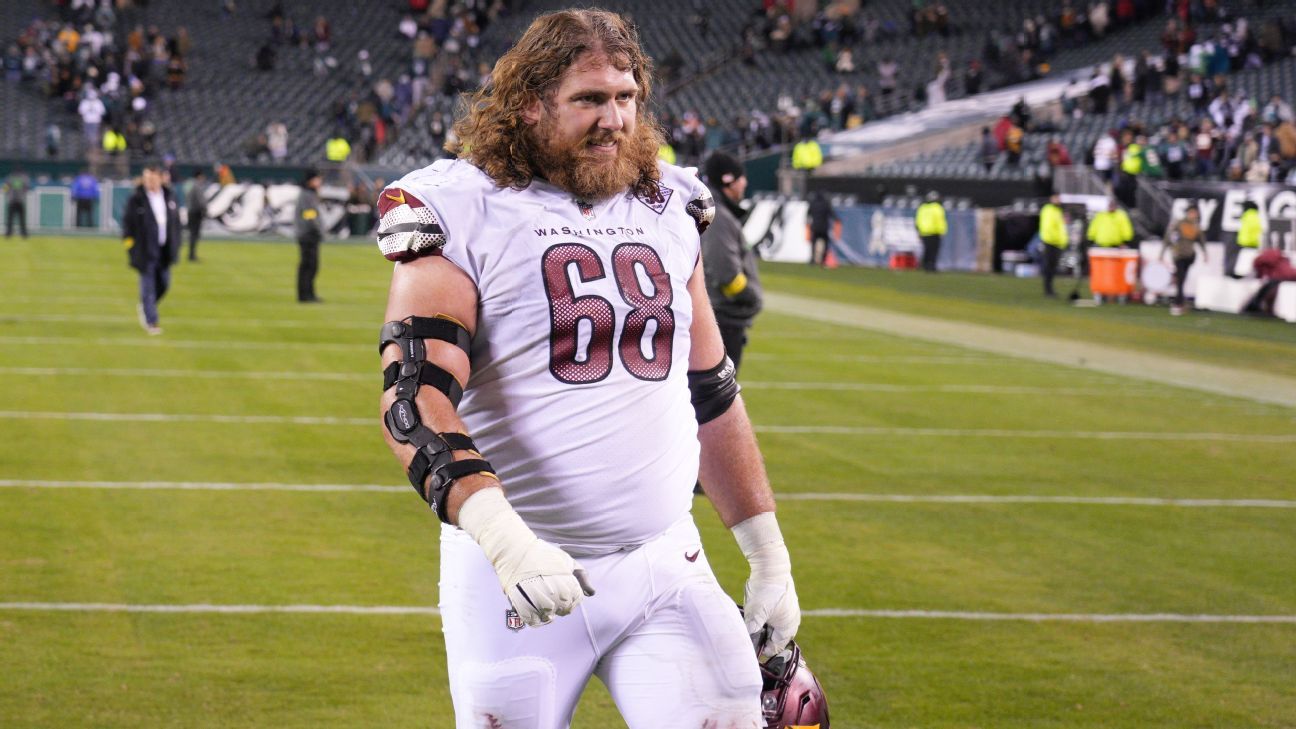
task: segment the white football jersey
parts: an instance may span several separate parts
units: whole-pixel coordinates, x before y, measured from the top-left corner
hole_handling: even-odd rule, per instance
[[[387,199],[378,235],[385,255],[398,261],[420,247],[438,253],[467,273],[479,293],[478,325],[472,343],[472,373],[458,411],[473,439],[501,477],[508,500],[537,535],[578,555],[606,552],[652,539],[689,511],[698,470],[699,444],[687,378],[693,312],[687,284],[699,259],[699,233],[714,212],[707,188],[691,173],[663,163],[660,197],[619,196],[590,205],[539,179],[523,190],[500,188],[474,164],[441,160],[392,184],[381,195]]]

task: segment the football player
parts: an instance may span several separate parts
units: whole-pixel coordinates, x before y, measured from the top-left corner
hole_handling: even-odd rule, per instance
[[[762,676],[750,635],[769,632],[758,648],[765,658],[785,650],[798,629],[800,613],[788,556],[755,438],[708,302],[699,253],[699,235],[713,217],[713,200],[695,174],[656,160],[661,134],[649,110],[652,70],[632,27],[614,13],[575,9],[539,17],[495,66],[487,85],[470,96],[450,150],[460,156],[411,173],[379,193],[379,246],[395,266],[382,336],[384,434],[417,491],[442,519],[440,604],[457,727],[566,728],[589,677],[603,680],[630,728],[660,727],[664,704],[670,707],[672,726],[762,728]],[[690,511],[698,478],[752,566],[741,614],[711,571]]]

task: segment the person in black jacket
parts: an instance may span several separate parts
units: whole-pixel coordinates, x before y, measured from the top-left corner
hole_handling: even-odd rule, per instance
[[[707,161],[704,169],[706,182],[715,201],[715,219],[701,236],[701,249],[708,293],[726,350],[736,370],[740,367],[743,350],[747,341],[747,332],[764,303],[755,254],[745,243],[742,227],[748,212],[739,205],[745,194],[747,179],[741,163],[727,154],[716,152]]]
[[[137,309],[142,327],[151,335],[161,334],[157,305],[169,289],[171,265],[176,262],[181,245],[181,230],[178,207],[172,191],[163,184],[163,172],[160,164],[150,163],[145,166],[141,183],[127,202],[122,218],[123,242],[128,251],[130,265],[138,271],[140,301]]]
[[[312,169],[307,171],[304,175],[297,203],[295,230],[300,253],[297,277],[297,291],[298,301],[302,303],[317,303],[321,301],[315,294],[314,284],[319,265],[319,248],[324,233],[319,218],[319,199],[318,192],[323,181],[320,173]]]

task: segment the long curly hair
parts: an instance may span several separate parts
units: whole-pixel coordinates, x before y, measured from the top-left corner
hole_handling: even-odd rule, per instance
[[[535,146],[530,127],[523,119],[523,111],[537,100],[547,103],[566,71],[584,51],[604,52],[617,69],[632,72],[638,88],[636,125],[660,142],[662,135],[658,123],[650,111],[652,62],[642,49],[636,29],[615,13],[591,9],[574,9],[545,14],[535,19],[515,45],[499,58],[486,85],[461,97],[459,117],[453,126],[454,134],[445,149],[477,166],[502,187],[526,188],[539,173],[535,166]],[[655,158],[640,165],[640,176],[633,186],[633,193],[651,196],[657,194],[660,175]]]

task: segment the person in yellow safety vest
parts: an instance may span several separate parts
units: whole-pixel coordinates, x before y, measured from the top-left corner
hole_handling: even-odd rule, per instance
[[[1143,158],[1143,137],[1139,136],[1136,140],[1127,145],[1123,153],[1121,164],[1121,171],[1128,175],[1136,176],[1142,173],[1144,161]]]
[[[795,145],[792,152],[792,165],[794,169],[810,172],[822,165],[823,161],[823,155],[822,150],[816,139],[807,136]]]
[[[1040,211],[1039,224],[1039,236],[1042,243],[1042,264],[1041,268],[1045,297],[1056,297],[1053,282],[1062,253],[1069,247],[1069,238],[1065,216],[1060,204],[1060,196],[1054,193]]]
[[[326,145],[326,159],[332,163],[343,163],[348,159],[351,149],[350,145],[346,138],[340,135],[337,135],[327,140]]]
[[[664,142],[659,146],[657,158],[669,164],[675,164],[677,157],[674,149],[668,142]]]
[[[121,132],[114,128],[110,127],[103,132],[102,139],[102,147],[104,152],[111,155],[120,153],[126,151],[127,147],[126,138]]]
[[[915,225],[922,242],[923,251],[922,262],[922,269],[933,274],[937,271],[937,263],[943,235],[947,232],[947,223],[945,210],[936,191],[931,191],[926,194],[925,202],[918,207],[915,217]]]
[[[1257,204],[1249,200],[1244,202],[1235,243],[1226,250],[1225,274],[1232,277],[1239,277],[1235,270],[1239,252],[1243,248],[1248,248],[1254,250],[1259,248],[1263,233],[1263,222]]]
[[[1132,223],[1127,213],[1119,207],[1115,199],[1109,199],[1108,210],[1095,215],[1088,226],[1087,235],[1088,240],[1098,247],[1129,247],[1134,237],[1134,233]]]

